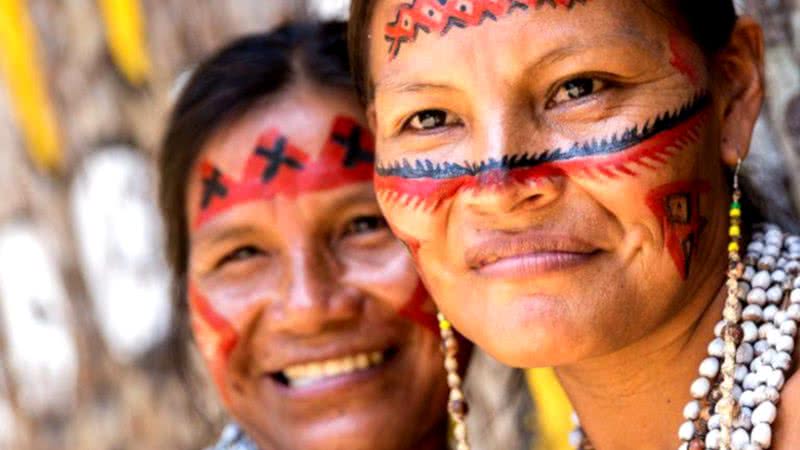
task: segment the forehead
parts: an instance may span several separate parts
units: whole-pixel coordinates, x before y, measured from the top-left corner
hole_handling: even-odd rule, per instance
[[[364,126],[363,114],[354,95],[341,90],[318,88],[300,84],[291,88],[266,102],[253,108],[241,117],[224,126],[213,134],[204,147],[197,161],[207,161],[224,173],[236,176],[241,173],[248,159],[253,153],[260,137],[266,132],[275,131],[304,152],[312,159],[316,158],[330,137],[332,127],[337,117],[349,117]]]
[[[385,0],[378,2],[370,22],[370,66],[375,82],[410,68],[444,72],[460,66],[474,65],[477,60],[499,54],[513,54],[518,60],[521,53],[529,57],[556,51],[561,47],[589,46],[607,43],[613,40],[646,46],[658,50],[662,45],[657,41],[670,21],[656,2],[640,0]]]

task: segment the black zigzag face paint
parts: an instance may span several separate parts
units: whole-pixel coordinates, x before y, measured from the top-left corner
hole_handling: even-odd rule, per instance
[[[704,123],[710,100],[708,94],[702,93],[678,110],[662,114],[652,121],[607,137],[574,144],[568,149],[557,148],[532,154],[507,155],[499,159],[490,159],[478,162],[450,162],[434,163],[429,160],[379,162],[376,169],[376,188],[384,200],[390,202],[401,202],[407,206],[435,208],[462,190],[477,190],[495,188],[506,183],[534,183],[543,178],[555,176],[602,177],[615,178],[623,176],[637,176],[641,170],[652,170],[665,163],[670,156],[679,152],[698,139],[698,132]]]

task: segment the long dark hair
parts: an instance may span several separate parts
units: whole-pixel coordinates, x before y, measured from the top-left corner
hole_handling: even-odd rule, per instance
[[[301,78],[323,86],[350,92],[353,88],[349,67],[346,44],[346,25],[340,22],[294,23],[284,25],[270,32],[244,36],[224,47],[199,64],[181,91],[172,111],[162,143],[158,162],[159,182],[159,203],[166,230],[166,257],[173,274],[173,308],[174,326],[170,346],[175,354],[172,363],[186,379],[189,362],[187,346],[188,324],[186,317],[186,274],[188,265],[189,245],[186,212],[186,198],[189,176],[204,145],[221,128],[242,116],[255,106],[286,89]]]

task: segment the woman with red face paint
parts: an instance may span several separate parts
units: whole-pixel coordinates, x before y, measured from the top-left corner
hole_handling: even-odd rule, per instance
[[[446,449],[448,382],[443,366],[436,312],[402,243],[394,238],[380,213],[371,182],[373,171],[373,137],[364,126],[364,117],[350,84],[343,24],[287,25],[271,33],[241,38],[202,63],[182,90],[166,132],[160,164],[162,210],[168,226],[169,258],[178,281],[179,314],[189,313],[193,335],[222,400],[237,424],[224,432],[219,449],[305,450],[314,449]],[[464,366],[464,351],[458,357]]]
[[[800,376],[796,371],[797,324],[800,319],[800,239],[776,225],[763,224],[753,193],[740,184],[739,174],[762,103],[762,29],[749,18],[737,18],[731,0],[353,0],[350,39],[354,70],[376,139],[376,189],[389,224],[415,251],[417,267],[440,310],[461,333],[505,363],[521,367],[554,366],[582,423],[572,435],[575,447],[603,449],[800,449]]]

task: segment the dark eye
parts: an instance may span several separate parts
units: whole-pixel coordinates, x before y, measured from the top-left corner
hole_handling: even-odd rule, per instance
[[[377,215],[375,216],[360,216],[349,222],[343,232],[343,236],[355,235],[368,233],[387,228],[387,224],[385,220],[382,216]]]
[[[430,130],[458,123],[458,120],[456,116],[446,111],[437,109],[430,109],[416,113],[405,123],[403,128],[409,128],[415,131],[423,131]]]
[[[246,260],[255,257],[265,255],[266,253],[254,246],[242,246],[225,255],[217,264],[217,267],[221,267],[227,264]]]
[[[605,86],[604,82],[595,78],[582,77],[572,79],[562,84],[558,89],[547,107],[553,107],[559,104],[589,96],[603,89]]]

